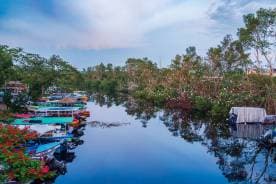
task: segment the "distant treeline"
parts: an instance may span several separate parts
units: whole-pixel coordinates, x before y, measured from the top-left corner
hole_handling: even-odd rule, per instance
[[[199,56],[196,51],[196,47],[189,47],[183,55],[176,55],[172,61],[170,66],[165,68],[159,68],[156,63],[146,58],[139,59],[133,58],[127,59],[125,66],[113,66],[111,63],[106,65],[102,64],[79,71],[71,65],[58,56],[54,55],[48,59],[42,57],[36,54],[29,54],[20,49],[3,46],[0,47],[0,85],[4,85],[5,82],[11,80],[19,80],[29,85],[30,96],[36,98],[42,95],[50,86],[56,86],[65,91],[80,90],[85,90],[90,93],[98,92],[108,94],[113,94],[119,92],[129,93],[132,96],[150,101],[161,106],[171,99],[177,99],[185,96],[191,103],[193,108],[213,116],[223,113],[227,114],[227,112],[231,106],[259,106],[264,107],[271,113],[276,113],[276,79],[273,75],[273,64],[275,64],[276,36],[276,9],[260,9],[256,13],[243,16],[244,23],[244,27],[238,29],[236,38],[226,34],[220,44],[215,47],[210,48],[205,56]]]

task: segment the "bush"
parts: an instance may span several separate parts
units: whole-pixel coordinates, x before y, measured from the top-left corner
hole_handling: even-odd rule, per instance
[[[116,80],[102,80],[99,86],[100,93],[101,92],[108,94],[112,94],[116,93],[117,89],[117,87],[118,85]]]
[[[183,94],[179,97],[168,100],[166,104],[166,108],[170,109],[171,110],[177,110],[184,113],[188,113],[191,112],[192,108],[192,104],[190,99],[187,94]]]
[[[160,106],[164,105],[167,100],[176,96],[176,94],[174,91],[167,88],[165,88],[162,86],[158,86],[153,89],[153,90],[149,88],[142,89],[134,92],[134,97],[142,99],[153,102],[155,105]]]
[[[54,173],[46,171],[46,174],[43,169],[44,163],[38,160],[33,160],[25,154],[25,149],[23,145],[26,141],[31,140],[37,137],[37,134],[26,129],[21,130],[18,128],[13,126],[0,124],[0,164],[1,168],[0,183],[5,183],[11,180],[16,180],[22,183],[26,183],[32,180],[37,179],[44,179],[48,177],[53,176]]]
[[[210,111],[212,107],[212,101],[206,97],[199,96],[195,96],[193,99],[193,110],[200,113],[201,114],[205,114],[205,113]]]

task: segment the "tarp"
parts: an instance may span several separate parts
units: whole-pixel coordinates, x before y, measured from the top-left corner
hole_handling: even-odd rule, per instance
[[[236,123],[259,123],[263,122],[266,115],[266,110],[264,108],[248,107],[232,107],[229,113],[232,114],[232,113],[237,115],[237,119]]]

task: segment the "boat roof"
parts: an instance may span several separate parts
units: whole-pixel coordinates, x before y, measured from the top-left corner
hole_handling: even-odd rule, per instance
[[[33,117],[35,118],[18,119],[17,119],[11,124],[16,125],[24,125],[41,124],[67,124],[72,122],[73,121],[73,117]],[[39,122],[40,120],[40,124]]]
[[[263,122],[266,115],[266,110],[264,108],[252,107],[232,107],[229,113],[229,114],[233,114],[232,113],[237,115],[237,123],[248,123],[252,122],[256,123]]]
[[[30,128],[28,129],[35,131],[40,134],[44,134],[50,131],[56,130],[59,127],[55,125],[43,124],[32,124],[30,125],[18,125],[18,128],[22,129],[26,128]]]
[[[70,111],[68,112],[73,111],[78,111],[79,109],[79,107],[48,107],[42,106],[44,107],[39,107],[36,109],[34,110],[37,111],[42,111],[40,112],[46,111],[44,112],[49,111],[57,111],[55,112],[60,111]]]

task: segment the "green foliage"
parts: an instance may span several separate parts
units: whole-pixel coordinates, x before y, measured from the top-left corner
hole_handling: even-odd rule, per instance
[[[0,46],[0,76],[0,86],[4,85],[4,84],[8,78],[12,75],[13,70],[12,68],[13,64],[12,62],[12,58],[9,52],[9,48],[6,46]]]
[[[29,94],[33,99],[37,99],[39,97],[51,86],[58,86],[65,91],[72,91],[81,88],[83,79],[81,73],[75,68],[58,56],[56,55],[51,56],[49,59],[44,58],[36,54],[27,53],[20,49],[9,48],[8,46],[0,46],[0,86],[3,86],[6,81],[11,80],[17,80],[21,81],[29,86]]]
[[[218,102],[214,102],[212,106],[212,108],[210,114],[212,122],[216,123],[217,122],[225,122],[227,117],[228,117],[229,111],[230,108],[223,103]]]
[[[208,60],[213,70],[217,73],[221,75],[225,72],[235,71],[239,69],[245,69],[251,62],[248,53],[245,53],[245,50],[242,44],[239,40],[233,40],[232,36],[230,35],[226,35],[221,43],[221,44],[214,48],[210,48],[207,53]]]
[[[151,90],[150,88],[146,88],[141,90],[136,91],[134,94],[135,97],[141,99],[148,101],[154,102],[157,106],[162,106],[167,100],[176,96],[176,92],[173,90],[166,88],[165,88],[162,86],[157,86],[155,89]]]
[[[89,67],[81,73],[84,81],[84,85],[82,86],[82,90],[83,89],[90,93],[98,92],[106,94],[112,94],[116,93],[125,89],[127,85],[127,75],[124,67],[115,67],[111,64],[104,65],[102,62],[100,65],[97,65],[93,67]]]
[[[116,93],[117,89],[116,90],[118,83],[117,85],[117,81],[115,80],[104,80],[100,82],[99,88],[100,92],[103,92],[107,94],[112,94]]]
[[[5,91],[4,93],[3,100],[4,104],[6,104],[7,108],[11,108],[12,106],[12,96],[10,92],[9,91]]]
[[[9,91],[5,91],[4,95],[3,100],[6,105],[11,112],[22,112],[20,111],[25,110],[25,107],[28,101],[29,101],[29,97],[27,93],[20,93],[16,96],[13,97],[11,93]]]
[[[200,96],[194,96],[192,100],[193,102],[193,111],[196,115],[200,116],[204,116],[208,115],[208,113],[212,108],[212,101],[208,98]]]
[[[255,13],[248,14],[244,16],[244,27],[238,29],[238,33],[239,39],[243,46],[249,50],[253,50],[255,52],[255,56],[258,67],[265,61],[270,71],[271,76],[273,68],[273,63],[276,56],[275,52],[276,46],[275,42],[276,28],[276,8],[272,9],[267,9],[261,8]]]

